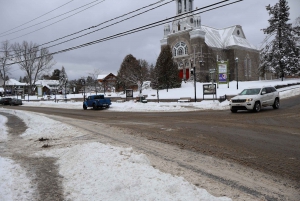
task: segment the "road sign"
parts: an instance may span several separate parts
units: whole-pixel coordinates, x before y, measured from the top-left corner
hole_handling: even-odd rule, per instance
[[[216,69],[209,69],[210,74],[211,73],[215,73],[216,71]]]

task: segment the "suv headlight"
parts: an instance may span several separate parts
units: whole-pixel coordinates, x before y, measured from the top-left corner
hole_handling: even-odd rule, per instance
[[[250,102],[253,101],[253,98],[250,98],[246,99],[246,102]]]

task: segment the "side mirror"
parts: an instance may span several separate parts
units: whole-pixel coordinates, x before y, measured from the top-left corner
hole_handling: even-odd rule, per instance
[[[261,94],[262,95],[266,94],[265,90],[264,92],[263,90]]]

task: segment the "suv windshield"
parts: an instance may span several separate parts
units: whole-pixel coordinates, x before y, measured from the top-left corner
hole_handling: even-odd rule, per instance
[[[242,95],[254,95],[259,94],[261,89],[259,88],[255,88],[251,89],[245,89],[239,94]]]

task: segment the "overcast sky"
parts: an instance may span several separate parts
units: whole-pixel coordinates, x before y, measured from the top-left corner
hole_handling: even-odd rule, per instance
[[[157,2],[158,0],[72,0],[0,0],[1,4],[0,9],[0,41],[8,40],[12,43],[26,41],[41,44],[51,41],[76,32],[99,24],[116,17],[150,4]],[[68,75],[69,79],[77,79],[81,77],[87,76],[95,70],[100,70],[102,74],[113,73],[117,73],[123,60],[126,55],[131,54],[138,59],[144,59],[151,63],[155,64],[157,58],[160,52],[160,41],[163,37],[163,25],[157,27],[133,34],[60,54],[54,55],[55,65],[50,73],[55,69],[60,69],[64,66]],[[202,20],[202,24],[216,28],[223,28],[235,25],[241,25],[248,41],[254,45],[259,47],[265,36],[261,30],[267,27],[269,17],[265,7],[270,4],[273,5],[279,0],[244,0],[244,1],[222,8],[211,11],[201,14]],[[102,38],[171,17],[176,15],[176,6],[175,1],[127,21],[54,47],[49,48],[50,52],[54,52],[97,40]],[[288,0],[290,8],[290,17],[292,23],[296,18],[300,16],[300,0]],[[18,79],[26,74],[18,68],[15,64],[10,72],[10,78]],[[194,0],[194,6],[199,8],[220,1],[218,0]],[[49,46],[103,27],[104,25],[98,27],[64,39],[44,46]],[[91,2],[95,2],[87,6],[72,12],[70,11],[82,6]],[[42,22],[60,15],[61,16],[43,23]],[[85,9],[85,10],[75,15],[75,13]],[[62,19],[72,15],[72,16],[62,21]],[[25,34],[35,31],[36,32],[27,35]],[[32,20],[40,16],[40,19]],[[55,11],[48,13],[50,11],[55,9]],[[61,15],[68,12],[69,14]]]

